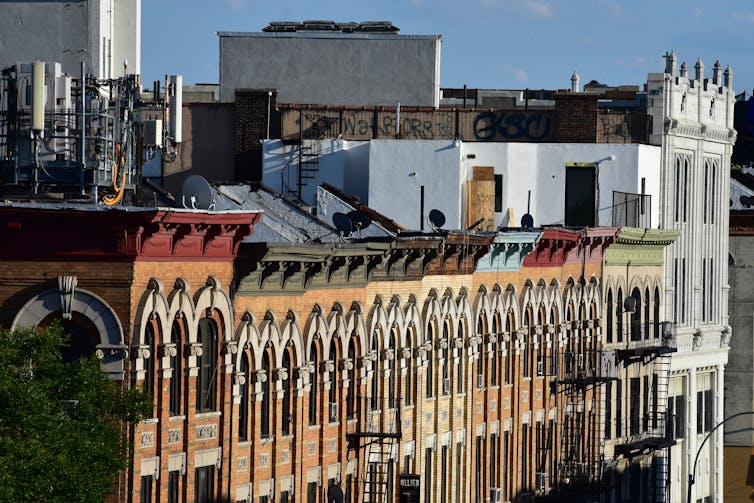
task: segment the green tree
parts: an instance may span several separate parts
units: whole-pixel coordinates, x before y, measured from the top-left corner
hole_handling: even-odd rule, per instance
[[[138,389],[122,390],[120,384],[107,378],[94,358],[83,358],[71,363],[62,362],[61,350],[68,342],[59,324],[43,330],[26,329],[11,331],[0,329],[0,501],[26,501],[101,502],[112,489],[118,478],[118,471],[127,467],[129,455],[126,423],[135,423],[147,414],[151,407],[144,393]]]

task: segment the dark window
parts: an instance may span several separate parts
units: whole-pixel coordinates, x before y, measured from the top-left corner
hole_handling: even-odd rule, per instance
[[[482,388],[486,385],[484,371],[486,359],[483,349],[484,347],[484,343],[483,341],[477,344],[477,352],[478,356],[476,365],[477,369],[477,387]],[[486,330],[484,319],[480,317],[477,324],[477,336],[483,337]],[[484,316],[483,312],[482,316]]]
[[[280,503],[289,503],[290,499],[289,498],[289,492],[287,491],[281,491],[280,498]]]
[[[631,296],[635,301],[635,308],[634,312],[630,314],[631,337],[631,341],[639,341],[642,339],[641,332],[641,326],[642,328],[641,319],[642,305],[641,292],[637,287],[632,290]]]
[[[283,393],[282,402],[282,417],[281,415],[282,422],[281,426],[283,435],[289,435],[291,432],[292,413],[291,409],[293,400],[292,399],[292,386],[291,371],[292,373],[290,354],[288,349],[283,351],[282,366],[286,373],[285,379],[282,382],[282,389]]]
[[[397,354],[396,338],[395,329],[391,331],[390,340],[390,347],[393,352],[393,358],[388,363],[389,367],[388,390],[388,407],[392,409],[396,407],[397,402],[396,399],[396,389],[398,382],[396,368]]]
[[[592,227],[595,225],[596,203],[596,165],[591,165],[587,166],[567,166],[566,171],[565,198],[565,225],[579,227]]]
[[[630,385],[629,409],[630,417],[630,434],[634,435],[639,433],[640,423],[640,408],[641,404],[640,399],[640,378],[630,378]]]
[[[358,387],[355,381],[355,348],[353,340],[349,341],[348,353],[348,357],[352,364],[348,372],[349,385],[347,389],[346,404],[346,413],[348,419],[353,419],[355,412],[355,391]]]
[[[649,388],[649,376],[645,375],[643,378],[643,384],[644,392],[642,398],[642,405],[643,411],[642,422],[643,430],[646,431],[649,429],[649,420],[650,416],[649,405],[649,399],[651,391]]]
[[[685,438],[686,412],[686,403],[683,396],[677,396],[673,398],[675,404],[674,409],[675,412],[674,417],[674,428],[675,434],[674,438],[679,439]]]
[[[616,407],[615,428],[615,432],[616,438],[622,437],[622,381],[618,380],[616,383],[616,401],[615,403]]]
[[[381,365],[379,359],[379,344],[377,335],[375,333],[372,339],[372,350],[377,359],[372,363],[373,373],[371,388],[371,409],[375,410],[379,409],[379,388],[381,377]]]
[[[503,212],[503,175],[494,174],[495,188],[495,197],[494,201],[495,207],[495,212]]]
[[[181,389],[183,376],[182,367],[182,351],[181,326],[178,321],[174,321],[171,330],[171,343],[175,345],[176,351],[176,355],[170,357],[170,363],[171,373],[169,389],[169,400],[170,416],[181,415]]]
[[[318,412],[317,414],[318,406],[318,389],[319,385],[318,381],[319,369],[319,364],[316,346],[312,345],[309,356],[310,360],[313,364],[313,371],[310,375],[309,409],[309,424],[312,425],[317,424],[318,420]]]
[[[263,437],[270,436],[270,431],[271,398],[270,396],[271,392],[270,387],[272,377],[271,372],[270,361],[268,352],[264,351],[262,358],[262,369],[266,378],[261,384],[262,392],[262,398],[260,416],[260,432]]]
[[[654,317],[653,321],[654,329],[654,338],[661,338],[660,327],[660,297],[659,288],[655,286],[654,297]]]
[[[144,387],[148,400],[155,404],[155,361],[157,357],[155,350],[155,337],[154,326],[151,322],[146,325],[144,343],[149,350],[150,356],[144,359],[145,378],[144,383]],[[153,405],[153,413],[156,408]]]
[[[170,471],[168,475],[168,503],[179,503],[179,489],[180,471]]]
[[[215,501],[214,494],[214,483],[215,467],[211,465],[195,469],[195,499],[196,503],[211,503]]]
[[[309,482],[307,485],[307,503],[317,503],[317,483],[315,482]]]
[[[249,387],[249,367],[247,354],[244,352],[241,359],[240,372],[244,378],[244,382],[240,386],[240,395],[239,418],[239,440],[244,441],[248,440],[248,426],[249,412],[248,408],[249,404],[249,395],[248,391]]]
[[[459,395],[465,392],[464,384],[464,350],[459,348],[458,353],[457,368],[455,378],[457,387],[456,391]],[[456,336],[464,340],[464,327],[463,322],[459,322]]]
[[[503,434],[502,457],[502,468],[501,473],[503,474],[502,481],[502,491],[501,497],[503,501],[507,501],[510,499],[508,494],[509,468],[510,431],[505,431]]]
[[[530,348],[533,330],[534,329],[530,325],[533,321],[530,314],[530,308],[527,308],[525,313],[523,322],[526,330],[526,338],[524,342],[523,361],[523,373],[524,377],[531,377],[530,360]]]
[[[330,349],[329,360],[333,363],[334,367],[331,376],[330,387],[328,395],[328,421],[331,422],[337,421],[338,411],[338,402],[337,398],[338,382],[338,369],[337,354],[334,343],[332,344]]]
[[[210,318],[202,318],[199,322],[199,342],[201,343],[203,352],[200,358],[199,370],[197,386],[197,412],[207,412],[216,410],[216,386],[217,356],[218,334],[217,326],[214,320]]]
[[[433,364],[434,354],[427,354],[426,363],[426,383],[425,396],[429,398],[434,396],[434,381],[433,377],[434,371]],[[431,322],[427,330],[427,341],[435,345],[434,339],[434,335],[433,326]]]
[[[659,390],[658,388],[659,384],[658,375],[653,373],[652,380],[652,427],[657,429],[658,425],[658,408]]]
[[[499,314],[496,313],[493,319],[493,324],[492,331],[495,336],[495,342],[492,346],[492,356],[490,364],[490,384],[494,386],[499,386],[498,375],[498,346],[501,337],[500,330]]]
[[[482,457],[482,447],[483,441],[482,437],[478,436],[476,438],[475,461],[475,503],[482,503]]]
[[[644,304],[644,317],[643,321],[644,333],[644,339],[648,339],[651,337],[650,328],[650,293],[648,288],[645,289]]]
[[[447,464],[448,460],[447,458],[448,452],[448,448],[445,444],[441,449],[441,481],[448,481]],[[440,484],[441,492],[441,498],[440,503],[447,503],[447,492],[451,485],[444,482]]]
[[[522,424],[522,435],[521,439],[522,444],[521,483],[522,490],[526,491],[529,487],[529,474],[530,450],[530,424]]]
[[[714,426],[715,419],[714,402],[714,397],[712,388],[704,391],[704,432],[710,432]]]
[[[413,396],[412,381],[414,373],[413,368],[414,370],[413,360],[409,359],[406,366],[405,387],[404,405],[411,405],[413,402]],[[411,346],[411,341],[413,340],[411,331],[407,329],[406,334],[406,341],[410,349]]]
[[[462,451],[463,443],[456,443],[456,464],[455,499],[456,503],[461,503],[461,491],[463,483],[463,458]]]
[[[607,299],[606,327],[606,343],[613,343],[613,322],[614,310],[612,290],[608,290]]]
[[[505,343],[506,350],[505,365],[504,369],[505,383],[510,384],[512,379],[511,374],[511,361],[513,354],[513,340],[514,336],[512,330],[513,325],[511,321],[512,314],[510,312],[506,317],[506,327],[505,329],[508,339]]]
[[[140,499],[140,503],[150,503],[152,500],[152,487],[153,479],[152,475],[147,475],[145,476],[141,476]]]

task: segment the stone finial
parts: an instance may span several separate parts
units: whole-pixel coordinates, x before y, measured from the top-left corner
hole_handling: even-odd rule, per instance
[[[719,60],[716,60],[713,67],[713,83],[717,85],[720,85],[722,81],[721,77],[722,75],[722,68],[721,64]]]
[[[671,76],[675,75],[676,69],[676,58],[675,54],[673,50],[669,51],[671,52],[665,53],[664,57],[666,61],[665,73],[671,75]]]
[[[681,66],[680,67],[680,76],[686,78],[688,77],[688,68],[686,62],[682,62]]]
[[[724,86],[729,89],[732,89],[732,84],[733,72],[730,66],[731,65],[727,65],[723,75],[724,75]]]
[[[579,92],[579,76],[576,71],[575,68],[571,77],[571,92]]]
[[[695,68],[696,72],[695,77],[696,80],[701,82],[703,80],[704,72],[704,65],[700,58],[698,58],[697,63],[696,61]]]

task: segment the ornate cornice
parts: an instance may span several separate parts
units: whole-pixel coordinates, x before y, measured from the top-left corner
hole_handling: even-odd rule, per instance
[[[600,262],[606,248],[614,242],[618,229],[614,227],[599,227],[597,228],[585,228],[581,230],[574,230],[559,228],[547,228],[542,231],[542,235],[536,245],[534,252],[527,255],[524,261],[524,266],[529,267],[552,266],[561,266],[565,264],[578,263],[584,260],[588,262]]]
[[[520,270],[524,260],[529,253],[533,251],[542,234],[540,231],[532,232],[525,232],[502,232],[497,234],[493,240],[489,248],[489,252],[482,256],[477,265],[477,271],[482,272],[509,271],[515,272]]]
[[[674,242],[680,234],[680,229],[645,229],[622,227],[618,233],[615,244],[611,245],[605,252],[605,265],[651,265],[662,266],[664,262],[664,248]]]

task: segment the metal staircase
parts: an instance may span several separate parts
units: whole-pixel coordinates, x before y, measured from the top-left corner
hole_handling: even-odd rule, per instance
[[[385,503],[389,498],[388,493],[391,489],[392,481],[390,480],[393,475],[391,472],[393,439],[380,439],[369,446],[366,456],[365,471],[363,483],[363,503]]]
[[[308,180],[315,179],[319,169],[319,148],[317,140],[306,140],[302,139],[298,146],[298,165],[297,188],[297,195],[300,200],[303,188],[308,184]]]

